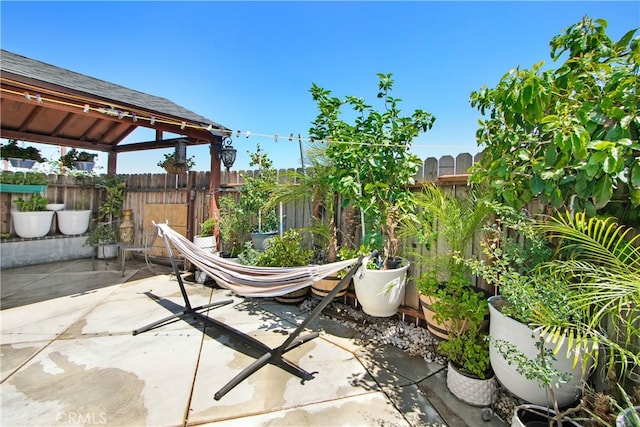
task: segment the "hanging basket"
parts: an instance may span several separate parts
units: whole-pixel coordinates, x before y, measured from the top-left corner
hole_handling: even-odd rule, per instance
[[[186,164],[172,164],[170,165],[165,165],[164,168],[168,173],[173,174],[182,174],[186,173],[188,169]]]

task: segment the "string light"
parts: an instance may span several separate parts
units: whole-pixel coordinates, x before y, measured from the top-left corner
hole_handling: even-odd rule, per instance
[[[134,123],[140,120],[149,121],[150,126],[154,126],[156,122],[171,125],[178,126],[183,130],[187,128],[205,130],[210,132],[214,130],[224,136],[232,136],[233,131],[215,127],[211,124],[191,124],[184,121],[179,121],[157,118],[154,114],[149,117],[145,117],[143,113],[116,109],[114,105],[95,107],[91,107],[90,104],[77,104],[57,99],[48,98],[37,93],[32,95],[28,92],[19,92],[4,88],[0,88],[2,92],[10,93],[16,95],[23,95],[27,101],[32,101],[34,96],[38,103],[48,102],[63,105],[70,107],[76,107],[86,113],[93,111],[113,117],[117,117],[121,119],[130,117]],[[407,143],[393,144],[386,142],[373,143],[369,142],[347,141],[332,140],[329,136],[325,139],[319,140],[312,137],[302,136],[299,132],[296,137],[300,143],[308,141],[312,143],[340,144],[397,147],[406,148]],[[251,137],[260,138],[268,138],[278,142],[280,135],[279,133],[266,134],[256,133],[249,131],[235,130],[237,139],[244,133],[247,139]],[[412,148],[462,148],[469,149],[478,147],[467,145],[456,146],[448,145],[411,144]],[[290,133],[288,140],[293,142],[294,138],[294,133]],[[81,97],[69,95],[71,97],[79,98]],[[2,77],[1,80],[9,80]]]

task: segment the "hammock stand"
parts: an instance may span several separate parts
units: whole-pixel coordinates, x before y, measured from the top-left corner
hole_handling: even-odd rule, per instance
[[[213,395],[215,400],[219,400],[236,386],[263,367],[268,364],[272,364],[306,381],[314,378],[313,374],[306,371],[284,358],[284,354],[319,336],[318,331],[300,336],[309,324],[317,318],[323,310],[354,276],[366,257],[362,255],[356,259],[335,263],[339,265],[353,265],[348,272],[340,281],[320,302],[287,338],[280,346],[272,348],[247,334],[202,313],[203,310],[220,307],[232,303],[231,299],[221,301],[196,307],[192,307],[170,244],[170,239],[181,251],[183,256],[196,265],[218,278],[217,272],[203,266],[213,267],[212,263],[204,264],[203,260],[192,256],[197,253],[198,248],[185,238],[174,231],[166,224],[154,224],[158,229],[158,233],[162,236],[184,301],[184,309],[178,312],[142,327],[133,331],[133,336],[161,326],[172,320],[190,316],[227,334],[238,339],[264,354],[244,369]],[[279,291],[282,295],[292,289]],[[298,289],[304,286],[295,285]],[[209,257],[204,252],[202,256]],[[262,271],[269,271],[264,269],[257,268]],[[224,271],[224,266],[219,268]]]

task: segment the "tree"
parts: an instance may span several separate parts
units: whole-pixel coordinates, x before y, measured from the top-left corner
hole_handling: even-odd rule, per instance
[[[554,62],[566,57],[565,61],[556,69],[543,70],[544,61],[536,64],[530,69],[514,69],[505,74],[495,88],[484,88],[471,94],[471,103],[484,117],[476,134],[478,143],[485,146],[482,159],[472,168],[471,183],[487,183],[489,193],[496,199],[514,207],[522,207],[537,196],[559,208],[564,207],[575,211],[584,210],[591,215],[604,208],[628,224],[640,221],[640,199],[640,120],[638,113],[640,106],[640,78],[639,74],[640,40],[634,37],[636,29],[629,31],[616,43],[606,35],[607,22],[601,19],[595,20],[586,17],[551,40],[551,57]],[[622,198],[623,204],[609,203],[618,196]]]
[[[313,84],[310,90],[319,112],[309,132],[312,138],[327,142],[326,153],[334,168],[334,173],[328,177],[335,191],[343,196],[345,206],[351,203],[359,209],[363,217],[363,234],[366,238],[375,234],[385,240],[385,251],[387,256],[394,257],[397,253],[397,241],[395,230],[400,218],[413,213],[414,205],[409,185],[414,183],[414,177],[421,163],[420,158],[409,152],[413,138],[431,128],[435,119],[430,113],[417,109],[408,117],[401,117],[399,106],[401,100],[390,95],[393,85],[392,74],[378,73],[378,98],[384,101],[384,112],[379,112],[361,98],[346,96],[344,100],[330,96],[332,92]],[[343,104],[351,107],[356,116],[353,123],[348,123],[341,118]],[[374,233],[367,233],[365,228],[366,223]]]

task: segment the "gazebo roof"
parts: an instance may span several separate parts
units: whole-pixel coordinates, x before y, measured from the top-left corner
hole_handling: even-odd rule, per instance
[[[230,129],[174,103],[170,100],[131,89],[25,57],[5,50],[0,50],[0,105],[1,137],[48,144],[67,146],[103,151],[118,152],[170,147],[175,146],[175,139],[163,140],[161,134],[165,132],[179,135],[191,145],[219,143],[224,135],[230,133]],[[138,127],[156,129],[156,141],[123,144],[119,144]]]

